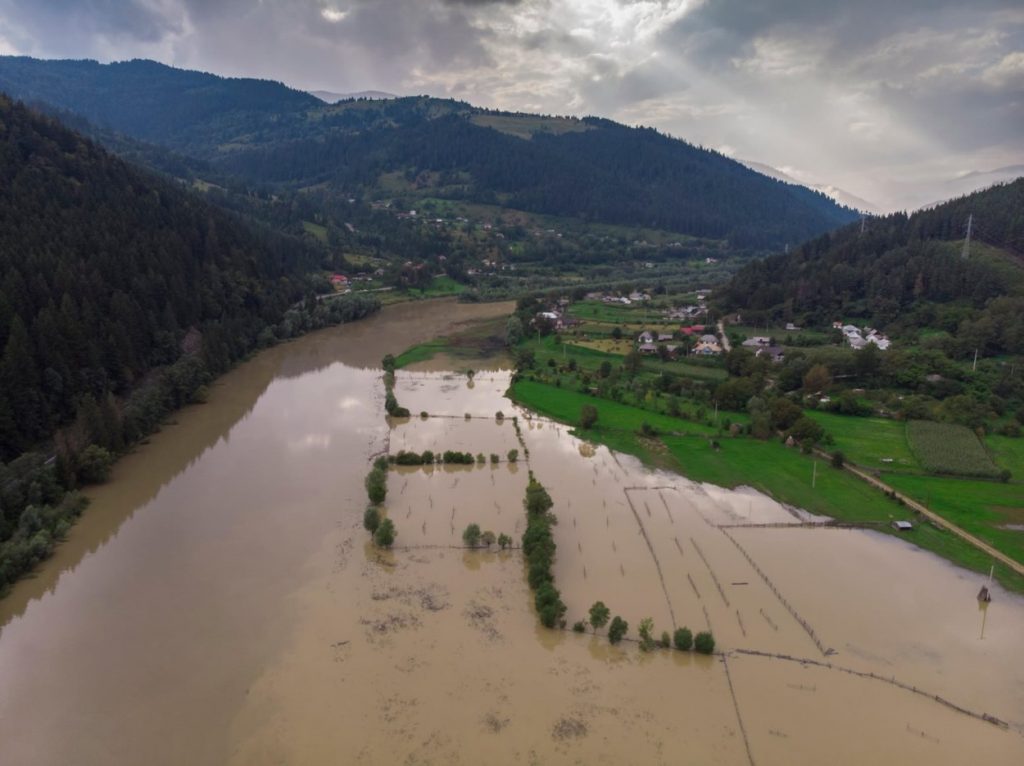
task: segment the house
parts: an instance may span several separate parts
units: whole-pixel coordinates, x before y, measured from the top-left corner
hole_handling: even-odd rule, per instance
[[[638,336],[637,342],[641,344],[652,344],[655,340],[655,336],[649,331],[645,331]]]
[[[788,331],[800,331],[801,329],[800,327],[790,322],[785,324],[785,329]]]
[[[673,340],[673,335],[670,333],[659,333],[656,339],[660,342],[665,342]]]
[[[710,334],[706,334],[701,336],[700,341],[701,343],[718,345],[718,340],[717,336]]]
[[[650,297],[648,294],[635,291],[629,294],[629,301],[636,302],[649,301]]]
[[[680,330],[681,333],[686,336],[692,336],[696,334],[703,334],[705,330],[705,325],[694,325],[687,327],[681,327]]]
[[[639,353],[644,354],[657,354],[657,346],[652,342],[646,342],[639,344],[638,349]]]
[[[755,336],[744,341],[743,340],[742,346],[749,348],[764,348],[771,345],[771,340],[769,337],[761,336]]]
[[[330,278],[330,282],[333,288],[337,291],[343,290],[349,288],[349,279],[344,275],[335,273]]]
[[[910,521],[895,520],[891,523],[893,528],[899,531],[909,531],[913,529],[913,525]]]
[[[692,352],[695,355],[703,355],[707,356],[714,355],[719,355],[721,352],[721,348],[717,341],[708,342],[702,339],[701,341],[697,343]]]
[[[847,340],[852,349],[859,350],[865,347],[868,342],[858,334],[850,336],[847,336]]]
[[[763,356],[769,358],[774,363],[781,363],[784,359],[784,349],[780,346],[766,346],[758,349],[754,354],[759,357]]]

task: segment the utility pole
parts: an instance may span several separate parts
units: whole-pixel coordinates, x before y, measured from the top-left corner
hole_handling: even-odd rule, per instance
[[[865,229],[866,218],[862,216],[860,226],[860,235],[863,236]]]
[[[818,461],[812,458],[813,463],[812,484],[812,489],[816,488],[816,470]]]
[[[973,222],[973,214],[970,214],[968,220],[966,236],[962,252],[962,259],[967,260],[969,257],[970,244]]]
[[[977,364],[979,351],[977,348],[975,351],[974,358],[972,366],[972,372],[975,372]]]

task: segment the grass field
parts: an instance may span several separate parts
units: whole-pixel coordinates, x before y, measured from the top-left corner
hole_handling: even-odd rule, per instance
[[[583,301],[572,304],[569,310],[569,314],[576,317],[604,323],[642,325],[652,324],[656,325],[667,324],[678,327],[678,323],[666,323],[665,317],[661,312],[642,306],[607,304],[596,301]]]
[[[506,317],[495,318],[468,323],[450,336],[437,338],[408,348],[396,357],[395,362],[396,369],[418,363],[428,361],[439,355],[444,355],[445,361],[468,366],[497,363],[503,366],[511,366],[504,343],[504,332]]]
[[[1000,467],[1011,471],[1013,478],[1018,481],[1024,480],[1024,438],[1019,437],[1015,438],[998,435],[991,435],[986,437],[985,443],[989,450],[994,456],[996,461]]]
[[[928,472],[941,474],[980,477],[997,477],[1000,471],[984,448],[977,435],[965,426],[927,421],[908,421],[907,426],[907,439],[920,465]]]
[[[415,363],[429,360],[439,353],[446,352],[449,348],[449,342],[447,338],[438,338],[411,347],[395,357],[395,368],[402,368]]]
[[[321,242],[327,244],[327,230],[325,226],[308,221],[303,221],[302,224],[305,231]]]
[[[459,283],[445,275],[434,277],[431,283],[428,287],[422,289],[416,288],[411,288],[405,291],[409,296],[423,298],[428,298],[441,297],[459,294],[467,289],[466,285]]]
[[[835,439],[835,449],[842,451],[847,459],[864,467],[877,469],[919,472],[923,469],[908,444],[905,422],[881,418],[862,418],[809,410],[804,413],[820,424]],[[891,463],[884,461],[891,459]]]
[[[595,397],[567,389],[521,379],[515,383],[511,389],[512,397],[517,402],[554,419],[574,425],[578,423],[582,406],[590,404],[598,410],[599,418],[592,432],[619,431],[635,432],[640,430],[645,422],[661,433],[692,433],[710,435],[716,434],[718,429],[701,422],[690,421]]]
[[[883,479],[896,488],[1020,562],[1024,563],[1024,531],[1001,528],[1009,524],[1024,525],[1024,485],[964,479],[898,475],[886,475]]]

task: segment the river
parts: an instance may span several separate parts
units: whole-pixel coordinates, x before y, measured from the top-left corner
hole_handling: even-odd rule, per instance
[[[643,468],[636,460],[578,441],[564,427],[516,410],[503,396],[508,373],[399,372],[396,393],[402,406],[429,417],[386,423],[379,358],[457,328],[459,323],[508,313],[510,305],[439,302],[393,305],[369,320],[317,333],[262,353],[217,381],[206,404],[185,409],[162,432],[117,464],[110,482],[89,492],[93,503],[54,557],[0,603],[0,763],[21,765],[431,763],[768,763],[959,762],[1018,763],[1024,758],[1024,673],[1013,659],[1024,625],[1024,602],[997,589],[982,640],[975,577],[895,539],[859,531],[734,527],[735,523],[794,522],[791,512],[757,493],[721,490]],[[603,636],[544,630],[536,622],[519,552],[461,551],[461,530],[470,522],[519,539],[528,468],[549,487],[558,513],[556,577],[573,622],[599,597],[635,627],[647,615],[661,629],[712,627],[723,655],[714,658],[609,645]],[[486,455],[486,463],[470,467],[401,468],[390,472],[387,513],[399,530],[394,552],[378,552],[362,528],[363,480],[372,454],[385,449],[458,449]],[[936,693],[970,711],[993,713],[1011,724],[1004,730],[934,701]],[[504,458],[513,447],[525,453],[516,465]],[[806,660],[769,659],[750,650]]]

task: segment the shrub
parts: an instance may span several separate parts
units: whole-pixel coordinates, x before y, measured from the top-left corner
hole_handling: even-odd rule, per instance
[[[610,616],[610,611],[602,601],[596,601],[589,610],[589,616],[590,622],[595,632],[607,624]]]
[[[382,471],[386,471],[389,463],[390,456],[384,456],[382,455],[374,460],[373,467]]]
[[[542,623],[545,627],[554,628],[567,609],[560,598],[560,593],[549,581],[537,588],[535,598],[535,605]]]
[[[698,632],[694,639],[694,649],[699,653],[705,654],[709,655],[713,653],[715,645],[715,641],[711,633],[706,631]]]
[[[500,456],[494,453],[490,453],[490,463],[493,464],[498,464],[500,461]]]
[[[503,550],[511,546],[512,542],[511,537],[503,533],[499,534],[497,542],[500,548]]]
[[[667,631],[663,631],[661,637],[660,644],[663,648],[667,649],[671,647],[671,639],[670,635]]]
[[[426,465],[430,465],[434,463],[435,459],[434,453],[430,450],[425,450],[421,455],[421,460],[422,464]]]
[[[481,536],[481,531],[479,526],[475,523],[470,523],[465,529],[462,536],[463,541],[467,546],[475,548],[479,545]]]
[[[676,648],[682,651],[689,651],[693,645],[693,636],[691,631],[686,627],[681,627],[674,631],[674,644]]]
[[[628,623],[619,616],[615,616],[612,620],[608,629],[608,636],[610,643],[615,644],[619,643],[628,631]]]
[[[585,625],[584,621],[580,620],[573,624],[573,631],[579,633],[585,632]]]
[[[479,464],[483,464],[487,461],[483,453],[478,453],[476,456],[476,462]]]
[[[364,528],[371,533],[371,535],[375,533],[380,525],[381,519],[379,510],[373,506],[368,506],[364,513],[363,522]]]
[[[510,449],[507,454],[507,459],[509,463],[516,463],[518,459],[518,454],[519,454],[517,449]]]
[[[426,411],[421,411],[420,415],[421,419],[428,419],[430,414]]]
[[[482,533],[480,537],[480,541],[485,547],[489,547],[495,543],[496,537],[492,531],[488,530]]]
[[[845,461],[845,457],[842,451],[838,450],[832,453],[831,460],[831,464],[833,468],[840,469],[844,467]]]
[[[540,515],[545,513],[551,509],[553,502],[550,496],[542,485],[534,479],[531,479],[526,490],[526,496],[524,502],[526,509],[530,515]]]
[[[374,534],[374,541],[377,546],[383,548],[391,548],[397,534],[393,522],[389,519],[384,518],[381,522]]]
[[[497,411],[495,416],[497,421],[503,421],[505,416],[504,415],[502,411]]]
[[[395,462],[399,465],[403,465],[407,466],[414,465],[421,465],[423,462],[423,458],[421,454],[413,452],[407,452],[403,450],[399,452],[396,456]]]

